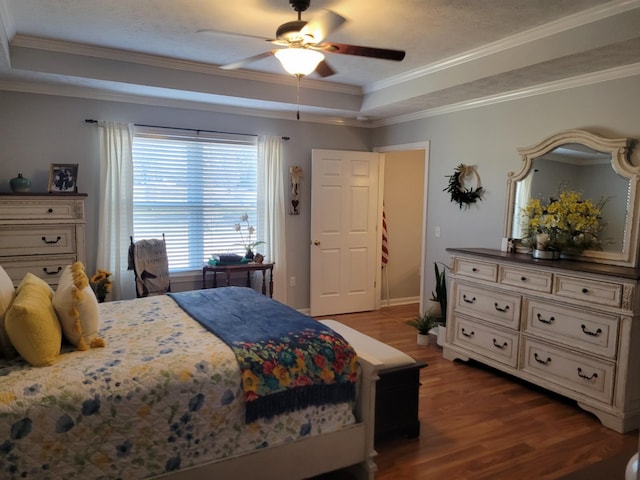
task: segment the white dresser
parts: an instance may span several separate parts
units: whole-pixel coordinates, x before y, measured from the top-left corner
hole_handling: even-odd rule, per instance
[[[11,278],[16,286],[28,271],[47,281],[54,288],[57,284],[64,267],[78,261],[85,261],[85,220],[84,205],[86,194],[17,194],[0,194],[0,263]]]
[[[640,295],[638,289],[640,269],[566,260],[532,260],[529,255],[485,249],[447,249],[452,254],[447,315],[447,336],[442,355],[447,359],[476,360],[577,401],[580,407],[595,414],[604,425],[619,432],[627,432],[639,427],[640,421]]]

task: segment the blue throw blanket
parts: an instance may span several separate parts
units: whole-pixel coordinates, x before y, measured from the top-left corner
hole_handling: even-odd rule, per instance
[[[246,405],[246,419],[248,424],[261,417],[267,417],[315,405],[332,404],[354,400],[357,374],[357,357],[355,351],[340,335],[323,324],[287,306],[247,288],[239,287],[226,287],[169,294],[183,310],[226,343],[234,352],[240,366]]]

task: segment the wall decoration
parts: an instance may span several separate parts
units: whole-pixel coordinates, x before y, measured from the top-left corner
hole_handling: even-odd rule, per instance
[[[479,174],[474,166],[468,166],[461,163],[450,177],[448,175],[449,181],[447,187],[442,190],[450,193],[452,202],[458,203],[460,209],[463,207],[467,208],[473,203],[480,200],[484,191],[481,185]],[[464,178],[475,177],[476,187],[466,187]]]
[[[48,183],[48,193],[77,193],[77,186],[78,164],[51,164]]]
[[[290,184],[289,213],[291,215],[299,215],[299,209],[300,187],[303,177],[303,172],[301,166],[293,166],[289,168],[290,180]]]

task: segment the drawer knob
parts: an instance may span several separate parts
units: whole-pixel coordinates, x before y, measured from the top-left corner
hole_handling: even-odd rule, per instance
[[[495,338],[493,340],[493,345],[497,348],[504,350],[508,345],[509,344],[505,341],[503,344],[499,344]]]
[[[509,305],[503,306],[505,307],[500,307],[497,302],[493,304],[495,309],[496,310],[500,312],[504,312],[503,313],[508,311],[509,309]]]
[[[42,241],[46,244],[54,244],[58,243],[61,239],[61,237],[59,236],[57,236],[56,240],[47,240],[47,238],[43,236],[42,239]]]
[[[597,373],[595,372],[590,376],[587,375],[582,373],[582,370],[579,366],[577,370],[578,372],[578,376],[583,379],[589,381],[594,379],[598,377]]]
[[[550,324],[554,322],[555,320],[555,319],[552,315],[548,320],[543,318],[542,318],[541,314],[538,313],[537,316],[538,321],[545,324]]]
[[[538,355],[536,351],[534,354],[534,358],[536,362],[546,365],[550,363],[551,362],[551,358],[549,357],[548,356],[546,360],[541,359]]]
[[[584,286],[581,290],[582,293],[585,294],[589,293],[589,290],[585,287]]]
[[[470,299],[469,300],[465,294],[463,294],[463,300],[464,302],[472,304],[476,302],[476,297],[473,297]]]
[[[472,270],[472,272],[476,272],[479,270],[475,267],[473,267]]]
[[[54,210],[51,208],[50,208],[46,211],[49,213],[53,213]]]
[[[521,280],[522,282],[526,282],[527,281],[527,277],[523,276],[522,275]]]
[[[587,329],[587,328],[583,323],[581,326],[582,331],[587,335],[598,337],[602,332],[602,330],[603,329],[599,328],[595,331],[591,331]]]
[[[464,328],[462,328],[461,331],[462,335],[469,338],[474,336],[476,332],[472,331],[469,333],[466,332]]]
[[[62,266],[58,266],[57,270],[53,271],[49,271],[47,267],[44,267],[43,270],[47,275],[56,275],[62,270]]]

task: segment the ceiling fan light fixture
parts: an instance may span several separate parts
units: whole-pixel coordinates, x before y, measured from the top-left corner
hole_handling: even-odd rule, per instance
[[[287,48],[277,50],[274,54],[280,62],[285,70],[289,73],[297,76],[301,75],[305,76],[313,72],[321,61],[325,58],[321,52],[304,48]]]

